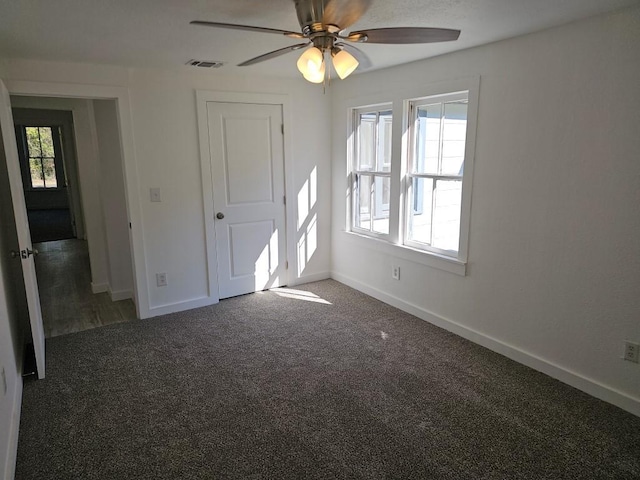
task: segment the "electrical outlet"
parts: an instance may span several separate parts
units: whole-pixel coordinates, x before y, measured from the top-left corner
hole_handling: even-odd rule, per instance
[[[396,265],[393,265],[392,268],[391,275],[392,279],[399,280],[400,278],[400,267]]]
[[[624,357],[623,355],[624,360],[636,363],[639,363],[640,348],[640,344],[634,342],[626,341],[624,343]]]
[[[157,286],[160,287],[167,286],[167,274],[165,273],[158,273],[156,274]]]
[[[150,198],[151,202],[161,202],[161,199],[160,188],[151,188],[150,191]]]

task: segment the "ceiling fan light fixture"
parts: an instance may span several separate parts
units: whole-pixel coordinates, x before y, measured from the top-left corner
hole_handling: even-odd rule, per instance
[[[302,53],[297,62],[297,67],[306,79],[306,75],[313,76],[318,73],[322,69],[324,73],[324,60],[322,51],[315,47],[310,47]]]
[[[311,70],[306,73],[303,73],[303,77],[308,81],[312,83],[323,83],[325,76],[325,62],[323,61],[320,66],[319,70]]]
[[[348,77],[358,67],[359,63],[355,57],[345,50],[335,48],[337,49],[332,50],[332,58],[333,65],[340,79],[344,79]]]

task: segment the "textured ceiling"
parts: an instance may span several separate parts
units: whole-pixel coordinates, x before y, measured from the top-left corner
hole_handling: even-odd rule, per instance
[[[194,68],[183,66],[190,59],[224,61],[221,72],[293,76],[298,74],[295,68],[296,52],[250,67],[235,67],[239,63],[260,54],[300,42],[277,35],[216,29],[189,25],[191,19],[244,24],[299,31],[293,0],[124,0],[0,0],[0,57],[19,58],[166,68]],[[432,45],[361,45],[370,57],[375,69],[408,62],[544,29],[582,18],[640,3],[634,0],[373,0],[371,8],[350,30],[387,27],[422,26],[461,29],[462,33],[458,41]]]

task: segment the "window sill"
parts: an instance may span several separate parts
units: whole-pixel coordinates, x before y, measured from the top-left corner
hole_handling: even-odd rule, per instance
[[[412,262],[456,274],[462,276],[466,276],[466,263],[459,260],[448,257],[431,252],[417,249],[403,245],[392,244],[387,241],[348,231],[343,231],[344,237],[348,242],[359,247],[364,246],[368,248]]]

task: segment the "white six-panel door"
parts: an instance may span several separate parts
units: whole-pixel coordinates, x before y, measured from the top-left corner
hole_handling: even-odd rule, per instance
[[[283,118],[282,105],[207,102],[207,111],[213,186],[214,218],[218,272],[219,295],[221,299],[284,285],[286,280],[285,187],[284,183]]]
[[[6,159],[12,200],[20,252],[16,252],[20,258],[16,258],[16,261],[21,261],[26,293],[31,330],[36,360],[37,373],[39,378],[45,378],[45,341],[40,302],[31,240],[21,174],[9,93],[2,81],[0,81],[0,125]],[[0,252],[4,256],[10,252]]]

